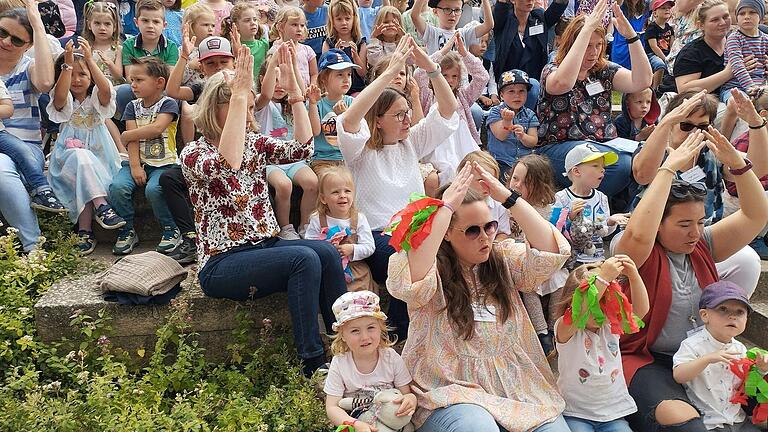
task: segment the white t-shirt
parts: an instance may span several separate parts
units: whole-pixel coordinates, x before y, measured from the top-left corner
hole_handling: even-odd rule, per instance
[[[696,378],[684,384],[687,395],[696,407],[704,413],[703,422],[708,430],[743,422],[747,417],[741,406],[730,402],[731,398],[741,382],[730,370],[728,365],[723,363],[709,364]],[[746,353],[746,347],[740,342],[734,339],[727,344],[717,341],[706,328],[702,329],[683,340],[673,358],[673,368],[681,364],[695,360],[713,352],[723,350],[743,357]]]
[[[358,237],[357,242],[354,246],[354,251],[352,261],[357,261],[362,260],[372,255],[375,250],[375,245],[371,229],[367,219],[364,214],[358,212],[357,221],[357,227],[353,228]],[[315,212],[310,217],[308,226],[305,235],[305,239],[310,239],[325,240],[325,236],[321,234],[322,228],[320,222],[319,214]],[[327,224],[329,227],[338,226],[342,228],[351,228],[351,219],[337,219],[327,215]]]
[[[498,222],[498,228],[497,232],[502,233],[507,235],[511,235],[510,220],[510,216],[508,210],[504,208],[502,204],[496,201],[489,197],[484,200],[488,205],[491,211],[492,218]]]
[[[422,160],[422,162],[429,162],[438,170],[439,182],[441,186],[452,182],[457,173],[457,168],[459,164],[468,153],[481,150],[471,134],[465,121],[460,120],[459,129],[453,134],[443,143],[435,149],[432,153]]]
[[[578,330],[569,341],[563,344],[556,341],[559,374],[557,383],[566,405],[563,415],[599,422],[606,422],[618,419],[637,411],[636,404],[628,392],[622,366],[618,335],[611,333],[610,323],[606,322],[596,333],[588,330]],[[561,317],[555,325],[556,335],[558,324]]]
[[[439,28],[427,23],[426,28],[422,36],[428,55],[432,55],[443,47],[453,36],[455,32],[460,32],[466,47],[479,43],[476,34],[476,26],[462,28],[454,30],[447,30]]]
[[[593,222],[602,224],[603,228],[594,234],[592,241],[595,247],[595,253],[589,254],[582,250],[577,250],[577,261],[581,263],[588,263],[601,261],[605,259],[605,252],[602,237],[608,236],[616,230],[617,225],[607,226],[607,220],[610,215],[610,210],[607,196],[602,192],[594,188],[589,196],[579,196],[573,193],[569,188],[556,192],[554,207],[571,209],[574,199],[582,199],[585,203],[582,213],[582,217]]]
[[[373,372],[366,374],[359,372],[354,362],[351,352],[333,356],[323,390],[327,395],[339,397],[351,397],[363,400],[369,399],[372,401],[374,395],[379,391],[407,385],[413,380],[401,357],[391,348],[380,348],[379,353],[379,360]]]

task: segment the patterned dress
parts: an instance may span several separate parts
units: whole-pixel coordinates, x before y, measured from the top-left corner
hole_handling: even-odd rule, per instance
[[[475,322],[474,336],[466,342],[454,329],[445,311],[446,301],[435,263],[422,281],[412,283],[406,254],[402,252],[390,257],[387,288],[391,294],[407,303],[410,320],[409,335],[403,351],[403,358],[413,377],[418,399],[418,408],[412,420],[417,427],[421,426],[435,409],[461,403],[476,404],[486,409],[502,427],[511,432],[525,432],[554,420],[564,410],[564,402],[557,389],[555,379],[543,353],[530,320],[519,295],[511,295],[512,311],[506,322]],[[542,252],[508,239],[493,245],[496,254],[500,254],[506,263],[516,290],[527,292],[532,291],[562,265],[571,253],[566,239],[552,228],[560,253]]]

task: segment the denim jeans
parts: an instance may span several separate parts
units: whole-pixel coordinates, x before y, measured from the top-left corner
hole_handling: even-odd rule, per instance
[[[506,432],[506,430],[497,424],[493,416],[484,408],[478,405],[463,403],[453,405],[435,410],[418,431],[421,432],[473,432],[477,431],[490,432]],[[548,423],[538,427],[532,432],[569,432],[570,430],[563,417],[559,416],[554,422]]]
[[[201,286],[205,294],[212,297],[239,300],[265,297],[279,291],[288,292],[288,305],[292,323],[294,340],[299,356],[303,359],[310,359],[324,353],[317,317],[318,311],[322,312],[325,324],[329,330],[334,319],[331,307],[334,301],[347,290],[338,252],[329,242],[306,240],[290,241],[272,238],[255,245],[238,247],[222,254],[211,257],[199,274]]]
[[[541,85],[538,80],[533,78],[529,78],[530,83],[531,87],[528,91],[528,95],[525,104],[526,107],[536,112],[539,96],[541,92]]]
[[[44,174],[44,156],[39,146],[27,143],[4,130],[0,132],[0,153],[7,155],[14,163],[19,172],[24,178],[27,184],[31,189],[33,194],[51,188]]]
[[[36,215],[30,205],[30,197],[25,186],[23,178],[13,160],[8,155],[0,154],[0,212],[10,225],[19,230],[18,235],[24,250],[29,251],[35,246],[41,234]],[[42,151],[39,155],[42,159]]]
[[[632,432],[626,420],[622,418],[606,422],[600,422],[583,419],[575,417],[565,416],[565,420],[572,432]]]
[[[666,63],[660,58],[654,54],[648,56],[650,65],[651,65],[652,71],[655,72],[658,70],[662,69],[666,69]]]
[[[372,231],[373,236],[376,248],[373,254],[365,260],[369,267],[374,281],[380,284],[385,284],[387,277],[389,258],[396,251],[389,245],[390,235],[382,235],[382,231]],[[395,332],[399,340],[405,340],[408,334],[409,320],[406,302],[390,296],[389,306],[387,312],[389,326],[395,328]]]
[[[122,119],[123,114],[127,105],[136,98],[131,88],[130,84],[121,84],[115,87],[116,93],[116,118]]]
[[[124,229],[133,229],[134,218],[133,193],[137,187],[132,176],[128,161],[123,161],[120,171],[115,175],[109,189],[109,196],[108,200],[119,215],[125,219],[126,223]],[[147,182],[145,188],[145,196],[152,208],[153,212],[161,227],[169,227],[176,228],[176,224],[165,200],[159,181],[163,172],[172,165],[157,167],[146,165],[143,167],[147,176]]]

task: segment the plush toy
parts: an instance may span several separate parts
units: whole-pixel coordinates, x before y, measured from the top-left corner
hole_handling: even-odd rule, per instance
[[[411,415],[399,416],[395,415],[401,405],[392,402],[403,395],[399,390],[393,388],[379,391],[374,397],[370,408],[358,417],[359,420],[376,427],[379,432],[412,432],[415,430],[412,424],[410,423]],[[339,401],[339,407],[347,411],[353,410],[358,404],[355,398],[344,398]]]
[[[607,233],[607,228],[602,221],[593,221],[590,219],[579,217],[572,221],[570,228],[570,238],[572,245],[573,256],[569,263],[574,260],[578,252],[581,251],[588,255],[594,255],[597,248],[593,240],[595,235],[602,237]]]

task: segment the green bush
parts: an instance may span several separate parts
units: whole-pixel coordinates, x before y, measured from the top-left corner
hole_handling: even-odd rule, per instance
[[[64,276],[90,271],[74,251],[75,239],[70,235],[67,221],[60,217],[42,221],[46,238],[38,251],[25,255],[20,253],[15,231],[11,228],[0,239],[0,430],[5,431],[257,431],[321,431],[330,429],[314,383],[302,377],[294,352],[285,336],[279,338],[268,323],[258,335],[258,347],[254,353],[247,349],[253,326],[244,316],[239,317],[240,326],[233,334],[235,342],[228,347],[230,364],[213,364],[206,361],[187,320],[188,304],[183,300],[175,300],[164,325],[157,329],[157,344],[143,367],[134,366],[127,353],[112,346],[110,339],[110,319],[103,311],[94,317],[75,312],[70,324],[79,330],[79,340],[50,344],[41,343],[35,332],[33,304],[56,281]]]

